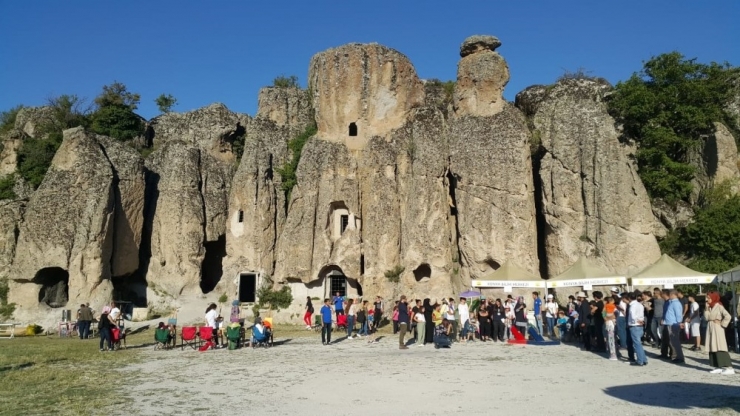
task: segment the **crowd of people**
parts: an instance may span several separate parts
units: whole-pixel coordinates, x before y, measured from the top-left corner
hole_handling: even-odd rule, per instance
[[[393,333],[399,335],[399,349],[408,349],[407,333],[414,345],[421,347],[432,343],[437,347],[448,347],[457,342],[506,342],[521,334],[526,338],[530,326],[539,334],[564,342],[578,343],[584,350],[604,354],[611,360],[625,359],[634,366],[644,366],[648,364],[645,348],[649,346],[660,351],[659,358],[678,364],[684,363],[683,344],[684,338],[692,341],[691,351],[701,351],[703,347],[709,355],[713,374],[734,374],[728,351],[725,333],[732,317],[723,304],[719,293],[712,291],[707,294],[706,310],[702,310],[694,294],[685,295],[681,290],[661,289],[620,293],[618,287],[612,287],[608,296],[599,291],[593,291],[590,300],[583,290],[570,297],[564,305],[560,305],[551,293],[543,300],[538,292],[533,292],[531,304],[534,320],[530,320],[528,306],[523,296],[515,298],[509,294],[505,300],[453,298],[408,300],[405,295],[395,302],[388,316],[393,326]],[[321,338],[323,345],[331,345],[332,326],[341,321],[349,339],[371,335],[369,342],[375,342],[373,334],[382,321],[385,307],[382,297],[377,297],[374,303],[358,299],[346,299],[337,292],[334,297],[325,299],[320,312],[322,325]],[[309,297],[304,318],[307,328],[311,328],[313,309]]]

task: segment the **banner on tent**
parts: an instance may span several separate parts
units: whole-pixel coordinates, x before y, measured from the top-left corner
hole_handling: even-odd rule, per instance
[[[592,279],[574,280],[552,281],[547,282],[548,287],[552,288],[565,287],[582,286],[589,285],[594,286],[605,285],[626,284],[626,278],[622,277],[615,277],[611,278],[604,278]]]
[[[545,286],[544,281],[540,282],[534,281],[507,281],[485,280],[472,280],[472,287],[489,287],[487,288],[496,287],[507,287],[544,288]]]
[[[679,284],[708,284],[715,280],[715,276],[710,275],[708,276],[695,277],[673,278],[656,278],[636,279],[632,279],[632,285],[639,286],[662,285],[670,284],[674,285]]]

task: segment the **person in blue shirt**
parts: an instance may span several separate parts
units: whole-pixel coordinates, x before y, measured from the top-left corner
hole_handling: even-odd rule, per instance
[[[671,290],[669,296],[669,300],[663,317],[665,326],[667,327],[671,346],[674,352],[675,356],[672,361],[675,363],[684,363],[684,357],[682,349],[680,336],[683,325],[683,307],[678,297],[678,292],[675,290]]]
[[[330,305],[330,299],[326,298],[322,307],[320,311],[322,318],[322,328],[321,337],[323,345],[330,345],[331,341],[332,323],[332,309]]]
[[[541,312],[542,301],[539,296],[539,292],[536,291],[532,293],[533,297],[535,321],[537,332],[542,335],[543,325],[543,320]]]
[[[344,297],[339,294],[341,293],[337,292],[333,298],[332,301],[334,305],[334,309],[337,316],[345,314],[344,313]]]

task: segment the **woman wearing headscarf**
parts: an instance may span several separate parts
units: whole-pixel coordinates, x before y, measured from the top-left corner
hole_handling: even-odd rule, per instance
[[[709,361],[711,366],[715,368],[709,373],[718,374],[735,374],[729,354],[725,335],[725,331],[731,320],[731,315],[722,304],[719,293],[715,291],[710,291],[707,295],[708,308],[705,312],[705,318],[707,322],[707,329],[705,339],[705,347],[709,354]]]
[[[111,339],[111,328],[115,325],[111,318],[109,314],[111,310],[110,306],[105,306],[102,311],[101,315],[99,318],[98,329],[100,337],[100,343],[99,347],[100,351],[113,351],[113,347]],[[107,344],[104,342],[107,341]]]
[[[432,324],[433,320],[433,311],[434,309],[431,303],[429,298],[425,298],[423,302],[425,321],[426,319],[427,324],[425,328],[424,344],[429,343],[433,343],[434,325]]]
[[[527,337],[527,328],[528,324],[527,315],[527,311],[523,296],[519,296],[515,305],[515,325],[517,330],[523,335],[526,340]]]

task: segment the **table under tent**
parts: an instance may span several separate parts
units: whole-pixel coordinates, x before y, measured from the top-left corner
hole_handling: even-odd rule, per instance
[[[740,354],[740,345],[738,331],[736,330],[738,327],[738,307],[737,292],[740,281],[740,265],[730,270],[718,274],[715,281],[720,287],[720,293],[725,293],[729,291],[732,295],[730,306],[732,317],[733,332],[735,340],[735,352]]]
[[[546,281],[546,287],[556,289],[556,290],[571,287],[581,287],[584,291],[589,290],[593,290],[593,286],[603,286],[626,285],[627,281],[625,276],[611,272],[603,266],[595,259],[581,256],[575,263],[562,273]]]
[[[661,286],[664,288],[671,289],[678,284],[695,284],[699,285],[712,283],[715,279],[715,275],[695,271],[683,265],[666,254],[663,254],[658,260],[630,277],[631,286],[650,286],[650,291],[655,286]]]

